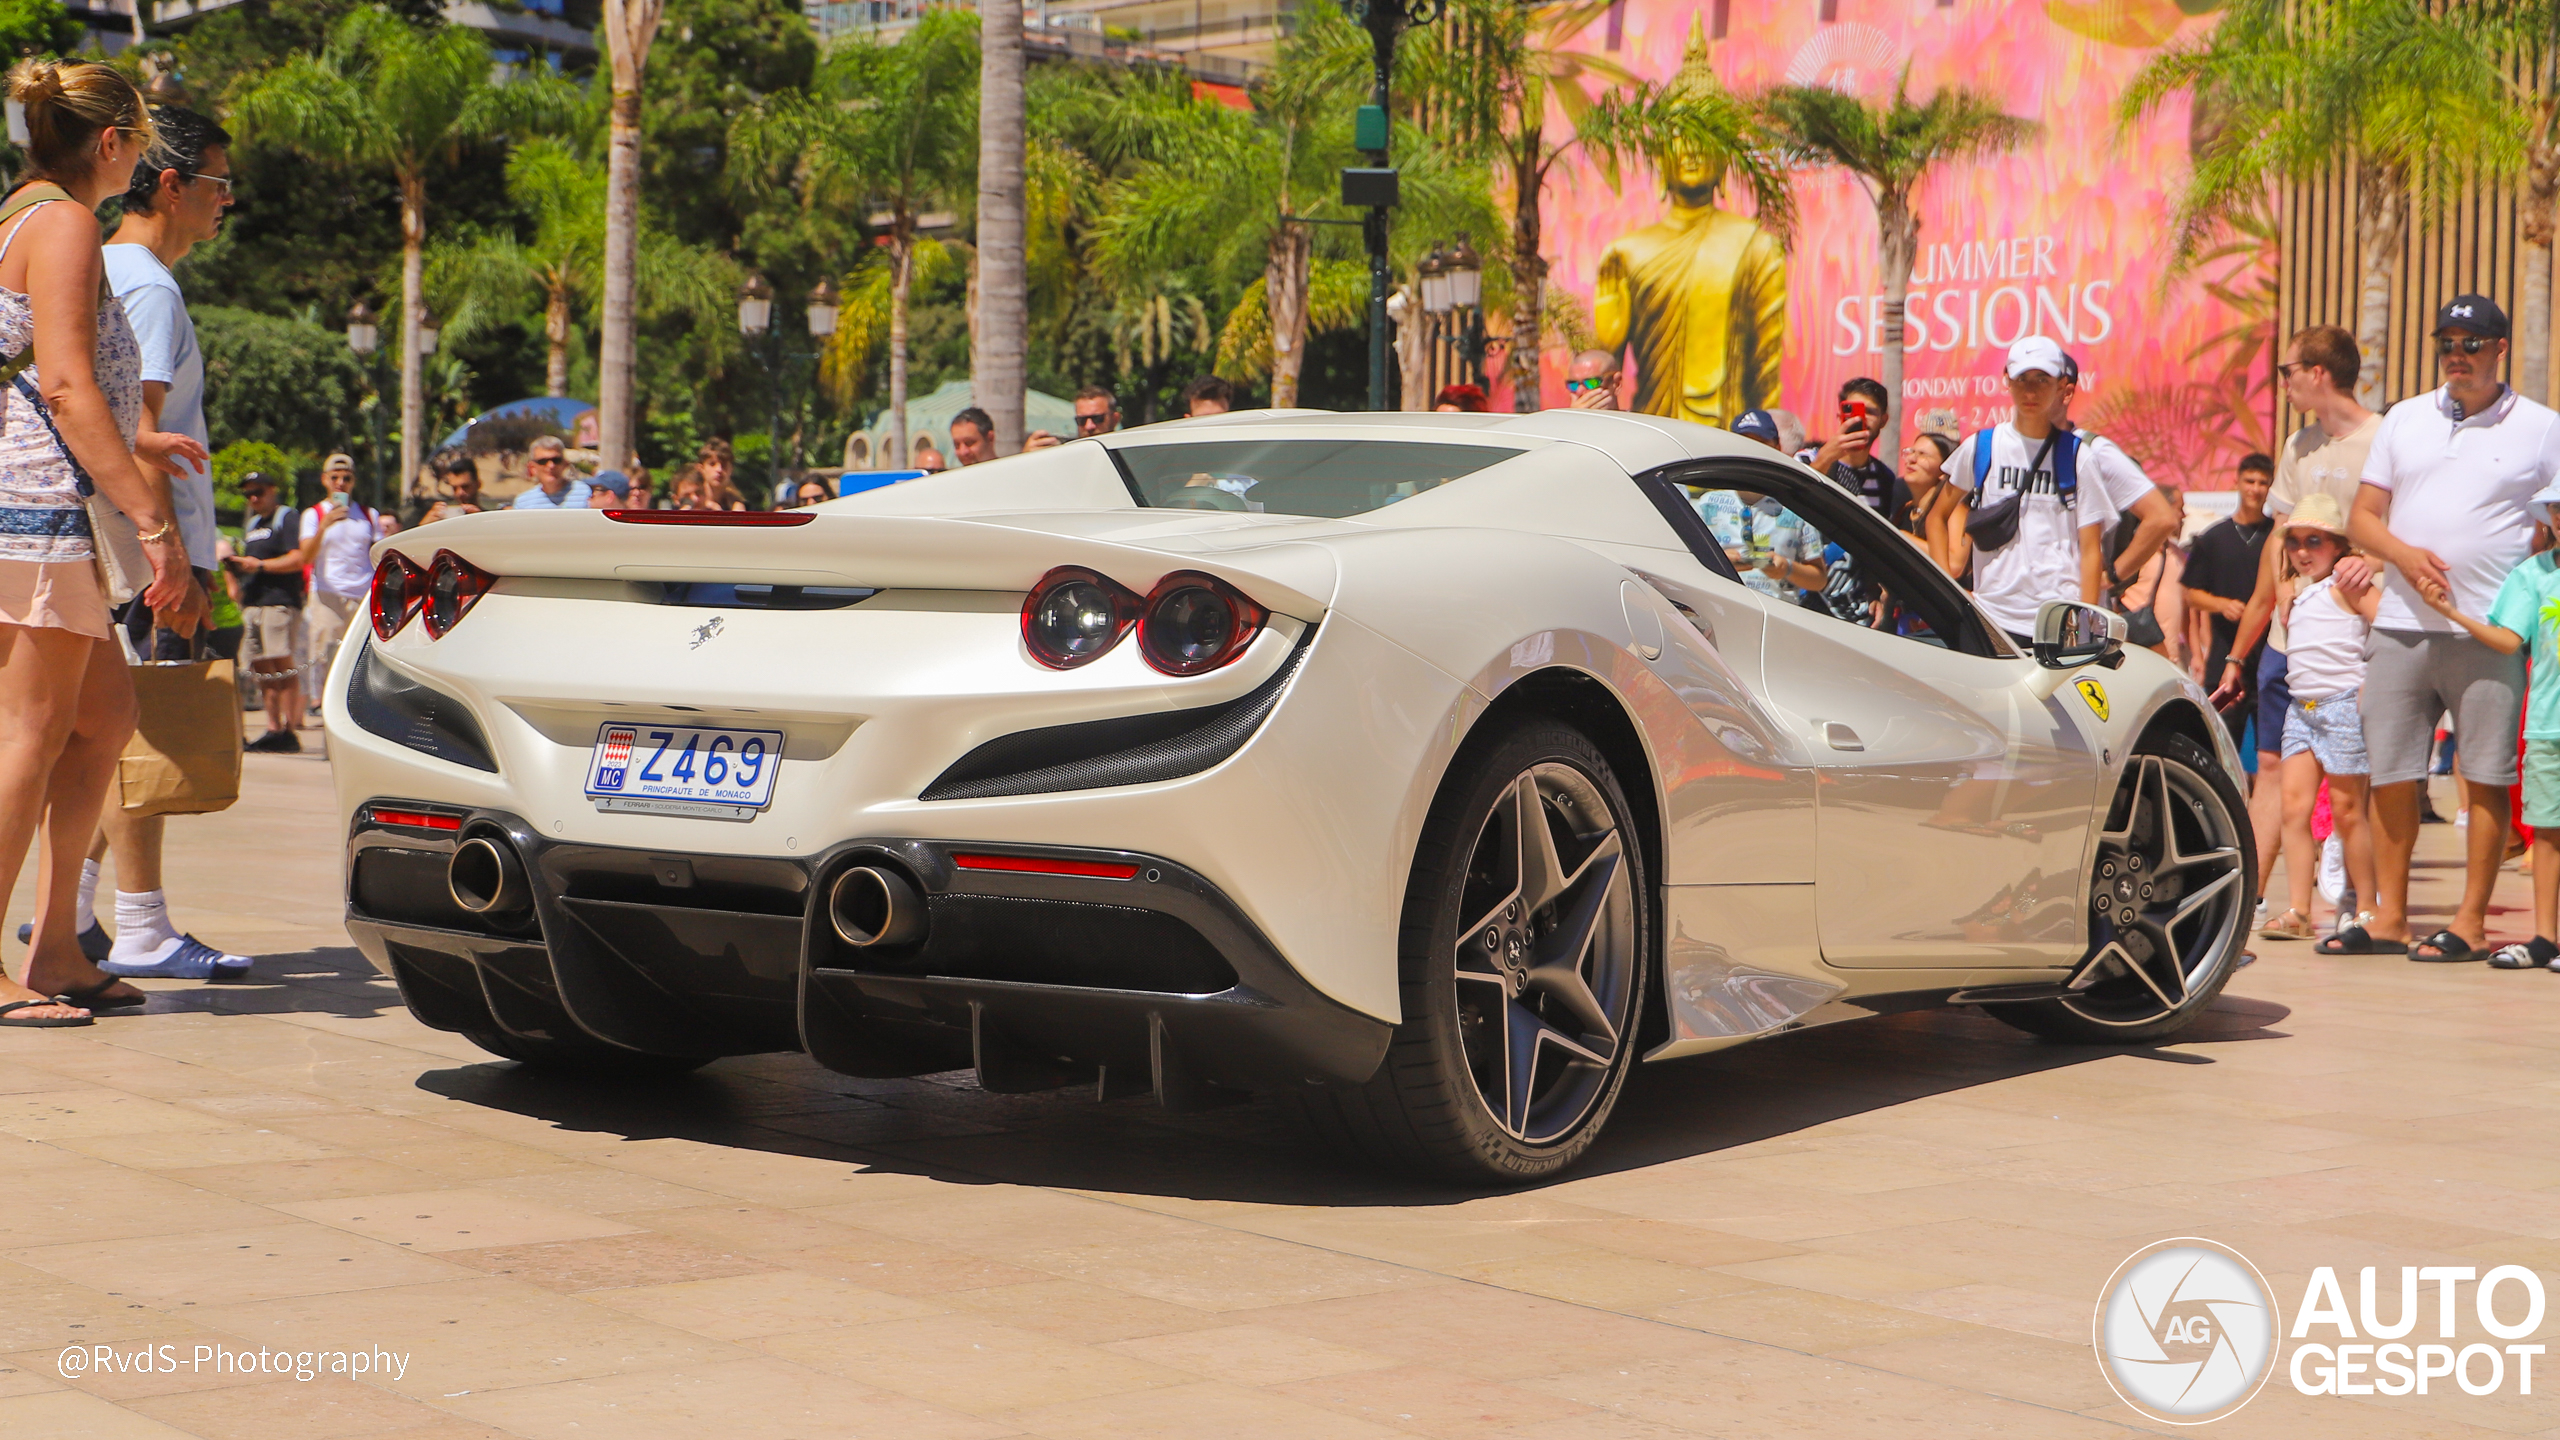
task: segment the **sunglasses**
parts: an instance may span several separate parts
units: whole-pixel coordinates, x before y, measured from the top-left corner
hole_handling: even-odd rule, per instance
[[[215,176],[192,172],[182,172],[190,179],[202,180],[218,185],[226,197],[232,193],[232,178],[223,176]]]
[[[2288,548],[2315,548],[2325,544],[2338,543],[2338,537],[2326,532],[2287,532],[2284,542]]]
[[[554,457],[535,457],[528,460],[527,465],[562,465],[566,463],[564,457],[552,456]]]
[[[1569,379],[1565,384],[1569,392],[1579,394],[1598,390],[1608,385],[1613,377],[1594,377],[1586,379]]]
[[[2290,380],[2296,373],[2318,368],[2309,362],[2282,362],[2275,367],[2281,379]]]
[[[1075,415],[1075,423],[1078,431],[1105,426],[1110,422],[1110,413],[1106,412],[1091,415],[1081,414]]]
[[[2436,352],[2440,357],[2451,355],[2458,348],[2464,355],[2476,355],[2497,342],[2487,338],[2466,335],[2461,337],[2441,336],[2435,338]]]

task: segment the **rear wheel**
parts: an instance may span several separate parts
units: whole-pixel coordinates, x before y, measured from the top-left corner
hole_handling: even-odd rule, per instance
[[[1305,1095],[1301,1103],[1321,1128],[1383,1160],[1471,1182],[1533,1180],[1559,1172],[1587,1150],[1612,1110],[1635,1054],[1652,938],[1642,853],[1630,826],[1631,811],[1606,759],[1580,731],[1538,718],[1460,759],[1426,823],[1409,884],[1400,942],[1402,1020],[1381,1070],[1362,1088]]]
[[[2254,852],[2244,799],[2212,754],[2187,736],[2171,735],[2129,760],[2101,832],[2090,890],[2090,951],[2081,973],[2092,981],[2073,998],[1986,1006],[1992,1015],[2022,1029],[2056,1040],[2094,1044],[2150,1042],[2185,1029],[2217,997],[2244,953],[2254,892]]]
[[[492,1054],[553,1073],[628,1078],[675,1075],[690,1072],[709,1062],[709,1057],[683,1057],[652,1054],[599,1044],[525,1038],[499,1033],[466,1032],[465,1038]]]

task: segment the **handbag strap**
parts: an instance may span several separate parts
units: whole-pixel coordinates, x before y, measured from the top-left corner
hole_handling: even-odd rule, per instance
[[[35,181],[20,187],[0,206],[0,225],[7,225],[14,218],[17,222],[0,241],[0,259],[4,257],[23,229],[27,213],[46,204],[72,201],[72,197],[58,185],[45,181]],[[15,383],[34,360],[32,334],[28,344],[15,354],[0,360],[0,383]],[[106,276],[102,261],[99,284],[101,308],[114,297],[111,281]],[[91,493],[86,473],[79,473],[83,495]],[[20,386],[23,392],[34,398],[33,390]],[[36,403],[39,415],[44,413],[40,399]],[[79,472],[78,462],[73,460],[74,472]],[[61,440],[57,432],[54,437],[58,446]]]

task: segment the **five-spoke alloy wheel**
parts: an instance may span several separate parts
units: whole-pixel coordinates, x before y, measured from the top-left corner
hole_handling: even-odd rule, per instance
[[[2245,804],[2215,757],[2188,737],[2173,735],[2127,761],[2100,834],[2089,891],[2091,944],[2068,999],[1989,1006],[1997,1017],[2050,1038],[2090,1044],[2155,1040],[2183,1028],[2217,996],[2244,953],[2254,894],[2254,851]]]
[[[1400,949],[1404,1018],[1381,1072],[1361,1089],[1309,1097],[1307,1107],[1324,1128],[1407,1165],[1477,1181],[1537,1179],[1566,1167],[1588,1147],[1612,1108],[1636,1051],[1650,950],[1650,917],[1642,847],[1630,827],[1630,809],[1605,758],[1578,730],[1541,718],[1461,756],[1427,822],[1410,884]]]

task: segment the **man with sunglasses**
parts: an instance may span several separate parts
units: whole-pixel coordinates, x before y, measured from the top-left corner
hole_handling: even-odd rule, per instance
[[[1566,383],[1572,409],[1617,411],[1623,408],[1618,397],[1622,371],[1618,357],[1609,351],[1593,349],[1578,352],[1574,358]]]
[[[1119,427],[1120,416],[1113,392],[1101,386],[1086,386],[1078,392],[1073,401],[1076,438],[1093,438],[1116,431]],[[1045,430],[1037,430],[1026,436],[1024,448],[1029,450],[1053,447],[1062,443],[1059,437]]]
[[[546,435],[535,438],[527,447],[526,468],[535,486],[515,497],[510,509],[537,509],[548,508],[570,510],[589,508],[591,488],[587,483],[574,477],[569,469],[565,442],[558,436]]]
[[[2449,595],[2463,614],[2487,615],[2508,573],[2531,553],[2534,496],[2560,475],[2560,415],[2500,383],[2499,370],[2508,347],[2509,320],[2492,300],[2466,293],[2440,309],[2433,329],[2444,385],[2391,406],[2374,437],[2349,526],[2352,541],[2387,567],[2360,707],[2372,770],[2378,900],[2370,927],[2351,927],[2321,944],[2330,953],[2405,953],[2415,961],[2459,961],[2485,958],[2487,906],[2509,832],[2509,789],[2519,773],[2517,746],[2525,681],[2523,653],[2500,654],[2429,605],[2426,594]],[[2452,923],[2421,940],[2409,943],[2408,886],[2434,723],[2449,708],[2465,741],[2458,764],[2469,796],[2466,884]]]

